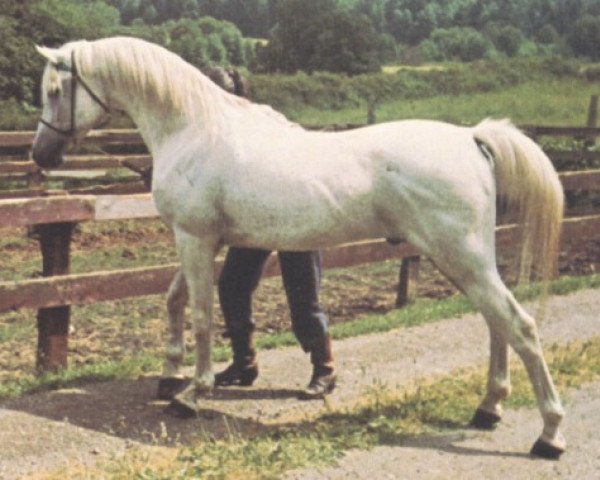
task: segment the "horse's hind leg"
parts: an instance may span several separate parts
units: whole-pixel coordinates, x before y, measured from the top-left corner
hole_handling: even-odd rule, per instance
[[[452,229],[447,229],[445,239],[453,238],[454,242],[437,245],[426,253],[431,259],[470,299],[482,313],[488,325],[491,336],[491,354],[487,394],[478,409],[482,412],[473,419],[493,425],[501,411],[500,402],[510,391],[507,344],[511,346],[523,361],[530,379],[544,423],[542,434],[532,449],[532,454],[548,458],[556,458],[566,449],[566,443],[559,430],[559,424],[565,414],[544,358],[535,321],[520,305],[502,281],[496,268],[493,235],[493,224],[477,232],[473,230],[470,235],[453,234]],[[488,418],[480,419],[488,414]]]
[[[166,357],[163,369],[162,377],[159,382],[157,396],[160,399],[170,400],[178,393],[189,383],[181,372],[181,368],[185,353],[184,332],[185,310],[188,300],[188,291],[186,282],[181,269],[177,271],[168,291],[167,298],[168,328],[168,342],[166,352]]]
[[[493,429],[502,416],[502,409],[501,402],[507,398],[511,392],[510,375],[508,367],[508,345],[503,335],[499,334],[495,329],[490,328],[490,357],[486,395],[476,411],[471,423],[476,428],[487,430]]]
[[[508,380],[508,374],[503,374],[507,369],[504,342],[508,343],[517,353],[523,361],[531,381],[544,424],[542,434],[532,449],[532,454],[547,458],[557,458],[566,449],[566,443],[558,428],[564,415],[564,411],[544,358],[535,321],[521,306],[503,283],[494,269],[482,275],[474,275],[474,280],[465,286],[465,292],[481,310],[488,324],[496,343],[492,351],[492,367],[489,374],[499,374],[497,379],[491,379],[487,385],[492,387],[484,400],[483,408],[498,404],[502,395],[508,394],[509,384],[504,379]]]

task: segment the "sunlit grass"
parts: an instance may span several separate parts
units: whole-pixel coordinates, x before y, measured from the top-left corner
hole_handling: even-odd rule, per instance
[[[542,84],[538,82],[521,84],[511,88],[492,92],[456,95],[441,95],[423,99],[399,100],[383,103],[376,107],[377,122],[415,118],[442,120],[462,124],[473,124],[486,117],[509,118],[516,124],[532,124],[566,126],[581,126],[585,125],[591,95],[600,93],[598,86],[578,79],[566,79],[562,80],[550,80]],[[335,110],[321,110],[314,108],[299,108],[288,113],[293,120],[306,125],[318,125],[338,123],[365,123],[367,116],[366,104],[358,107]]]

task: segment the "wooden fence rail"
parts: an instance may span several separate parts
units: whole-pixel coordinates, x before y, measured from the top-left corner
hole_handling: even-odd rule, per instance
[[[165,293],[179,264],[168,265],[89,273],[57,276],[9,282],[0,282],[0,313],[24,308],[34,309],[87,304],[133,297]],[[322,250],[324,268],[347,267],[397,258],[400,259],[418,256],[419,252],[407,243],[392,246],[384,240],[374,240],[343,245]],[[600,229],[600,215],[565,219],[563,224],[564,238],[582,238],[594,237]],[[516,226],[511,225],[497,227],[497,244],[505,248],[517,245],[520,239]],[[263,273],[264,276],[279,275],[279,269],[276,254],[269,258]],[[218,278],[222,265],[222,261],[216,261],[214,278]]]

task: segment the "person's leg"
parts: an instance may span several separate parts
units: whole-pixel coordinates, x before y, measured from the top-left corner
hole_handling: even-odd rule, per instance
[[[279,252],[279,258],[283,281],[291,314],[293,331],[304,351],[309,352],[313,366],[313,373],[308,386],[301,394],[299,398],[306,399],[321,398],[335,387],[336,378],[330,337],[328,331],[328,320],[319,303],[318,294],[320,286],[321,272],[321,260],[319,252]]]
[[[223,371],[215,375],[215,384],[220,386],[237,384],[245,386],[250,386],[258,375],[258,367],[256,361],[256,353],[253,341],[253,333],[255,326],[252,316],[252,295],[259,283],[263,266],[271,252],[263,250],[230,247],[221,272],[218,284],[218,290],[221,309],[224,316],[226,329],[225,336],[230,337],[233,354],[233,363]]]

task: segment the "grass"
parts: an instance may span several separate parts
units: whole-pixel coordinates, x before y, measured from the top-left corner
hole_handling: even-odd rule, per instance
[[[516,86],[491,92],[455,95],[441,95],[420,99],[390,101],[377,106],[377,122],[414,118],[434,119],[463,124],[474,124],[487,117],[503,118],[508,117],[516,124],[531,124],[569,126],[580,126],[585,124],[590,96],[598,93],[598,85],[583,80],[566,78],[561,80],[552,79],[542,84],[535,82],[524,83]],[[312,107],[286,112],[293,120],[303,124],[314,125],[337,123],[366,123],[366,105],[338,110],[322,110]]]
[[[284,426],[268,427],[249,439],[231,431],[230,437],[222,440],[209,439],[173,452],[154,454],[147,451],[135,451],[94,471],[87,470],[80,476],[71,472],[69,478],[132,478],[149,480],[197,478],[226,479],[266,479],[279,478],[289,470],[311,466],[331,466],[349,449],[369,449],[379,445],[402,445],[408,438],[423,435],[438,435],[465,427],[483,395],[486,375],[483,368],[469,368],[451,373],[409,389],[392,389],[375,385],[362,397],[359,403],[349,404],[311,420]],[[545,351],[547,360],[557,386],[563,395],[571,388],[576,388],[600,378],[600,336],[584,342],[573,342],[565,346],[551,346]],[[511,365],[513,392],[504,405],[509,408],[534,408],[535,400],[525,370],[519,365]],[[47,478],[61,478],[63,471]]]
[[[162,360],[157,354],[143,353],[144,349],[131,349],[137,353],[120,360],[99,362],[81,367],[67,369],[59,373],[40,376],[24,375],[17,379],[10,379],[0,383],[0,398],[14,397],[38,391],[74,386],[93,381],[102,381],[129,378],[135,378],[140,375],[159,372]],[[457,295],[444,300],[419,300],[406,308],[395,310],[383,315],[368,315],[352,321],[332,326],[331,333],[334,339],[342,339],[360,335],[387,332],[393,329],[408,327],[458,316],[475,310],[464,296]],[[550,283],[549,293],[556,295],[564,295],[584,288],[600,288],[600,274],[582,277],[565,277]],[[257,339],[257,348],[263,350],[295,345],[298,343],[290,332],[260,335]],[[515,295],[522,301],[533,300],[540,295],[541,289],[539,285],[516,288]],[[213,361],[228,361],[231,354],[228,346],[215,346],[213,353]],[[191,365],[193,361],[190,355],[186,363]]]
[[[143,220],[130,220],[80,223],[76,228],[71,245],[71,272],[76,273],[148,266],[170,263],[178,261],[172,234],[161,220],[155,219],[145,219]],[[41,255],[37,241],[27,236],[24,229],[12,229],[4,234],[0,242],[0,249],[4,254],[0,260],[0,281],[15,281],[39,276],[41,268]]]

